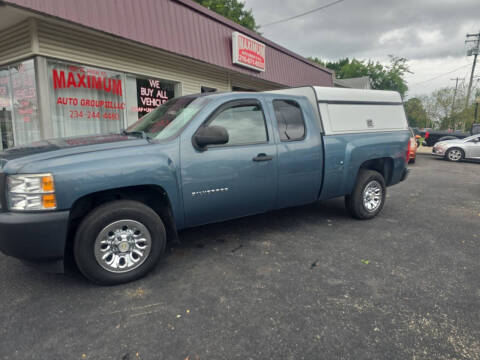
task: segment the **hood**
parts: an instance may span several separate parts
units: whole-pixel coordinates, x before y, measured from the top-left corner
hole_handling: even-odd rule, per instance
[[[445,140],[438,142],[435,144],[436,146],[439,145],[441,146],[446,145],[459,143],[463,143],[464,142],[463,139],[452,139],[448,140]]]
[[[99,151],[129,146],[148,144],[148,141],[131,135],[113,134],[106,134],[102,135],[84,136],[52,139],[35,142],[24,146],[16,147],[0,152],[0,169],[4,168],[7,163],[13,160],[17,162],[22,163],[33,161],[39,161],[60,156],[64,156],[93,151]]]

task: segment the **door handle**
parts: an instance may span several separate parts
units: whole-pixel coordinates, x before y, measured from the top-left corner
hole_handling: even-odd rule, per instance
[[[268,155],[264,153],[259,153],[255,158],[254,156],[253,161],[268,161],[273,159],[273,157]]]

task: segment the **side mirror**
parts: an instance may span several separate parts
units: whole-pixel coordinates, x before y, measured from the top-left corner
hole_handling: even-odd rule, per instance
[[[193,138],[193,142],[195,147],[199,150],[204,150],[205,147],[209,145],[215,145],[226,144],[229,140],[229,136],[227,131],[224,127],[218,126],[208,126],[206,127],[201,127],[195,134]]]

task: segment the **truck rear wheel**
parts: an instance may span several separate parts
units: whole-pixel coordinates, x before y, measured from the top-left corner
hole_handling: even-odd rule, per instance
[[[383,177],[378,171],[361,169],[358,176],[353,192],[349,195],[345,196],[345,203],[348,213],[353,217],[359,219],[370,219],[376,216],[381,210],[385,202],[386,192],[385,182]]]
[[[118,200],[101,205],[90,212],[81,223],[76,233],[74,244],[74,255],[77,266],[84,276],[96,283],[102,285],[113,285],[133,281],[147,274],[155,265],[165,250],[166,242],[166,235],[165,228],[161,219],[151,208],[137,201],[125,200]]]

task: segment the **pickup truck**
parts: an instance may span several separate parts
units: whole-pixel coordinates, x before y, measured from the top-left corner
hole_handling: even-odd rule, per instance
[[[0,154],[0,251],[54,272],[62,272],[65,258],[71,255],[83,276],[98,284],[118,284],[135,280],[149,272],[165,251],[167,242],[176,240],[181,229],[344,196],[347,212],[357,219],[371,219],[381,211],[386,199],[386,188],[406,179],[410,135],[400,95],[396,92],[315,87],[304,87],[269,92],[200,94],[174,98],[141,118],[122,133],[47,140],[23,147],[12,148]]]

